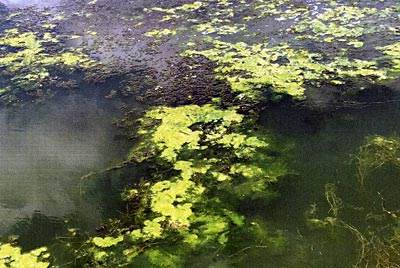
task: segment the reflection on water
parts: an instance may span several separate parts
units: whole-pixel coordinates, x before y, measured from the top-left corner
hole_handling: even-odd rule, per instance
[[[30,6],[35,6],[39,8],[52,7],[59,5],[61,2],[61,0],[0,0],[0,3],[2,3],[10,8],[20,8]]]
[[[54,219],[60,218],[69,215],[90,219],[94,226],[99,223],[101,215],[101,206],[93,202],[85,202],[79,194],[79,178],[89,171],[101,169],[109,165],[109,161],[119,155],[113,138],[112,127],[110,123],[112,115],[109,108],[102,103],[98,103],[94,100],[73,95],[58,101],[40,106],[28,106],[16,109],[4,109],[0,111],[0,234],[6,234],[21,219],[28,219],[39,214]]]

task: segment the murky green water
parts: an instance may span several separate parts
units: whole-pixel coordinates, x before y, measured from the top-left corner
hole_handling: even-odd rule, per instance
[[[322,53],[325,43],[295,38],[295,30],[286,30],[308,16],[315,18],[326,11],[331,2],[293,1],[293,12],[288,8],[285,17],[256,17],[256,11],[262,9],[266,15],[268,11],[263,2],[244,1],[234,6],[235,15],[220,13],[220,1],[195,11],[196,18],[188,18],[184,7],[174,12],[162,10],[184,3],[159,1],[93,1],[89,3],[57,1],[16,1],[6,0],[1,2],[10,8],[25,7],[34,3],[42,9],[54,6],[60,19],[56,24],[54,32],[66,47],[85,47],[90,58],[97,60],[106,66],[90,83],[79,78],[76,89],[54,88],[54,92],[67,91],[52,98],[43,97],[43,103],[26,103],[21,107],[5,107],[0,110],[0,236],[16,235],[18,243],[25,249],[54,245],[56,239],[66,235],[69,229],[78,229],[80,233],[100,234],[94,230],[108,218],[121,216],[119,195],[125,187],[139,181],[152,179],[115,172],[100,172],[82,183],[81,177],[93,171],[101,171],[122,161],[137,137],[118,139],[119,132],[112,124],[113,119],[123,117],[128,107],[143,110],[136,101],[173,106],[188,104],[222,103],[223,108],[237,105],[246,114],[250,107],[240,107],[241,101],[248,98],[237,93],[228,96],[215,94],[214,88],[225,90],[230,87],[228,82],[215,83],[211,59],[204,57],[188,63],[180,55],[188,41],[207,47],[205,36],[223,42],[248,42],[251,46],[268,42],[272,46],[288,42],[294,48],[306,48],[313,53]],[[278,233],[281,239],[264,246],[263,241],[247,241],[249,245],[228,256],[222,256],[223,246],[211,254],[201,252],[186,263],[188,267],[205,268],[244,267],[267,268],[349,268],[353,266],[358,254],[354,232],[312,228],[307,220],[311,208],[317,208],[322,218],[332,211],[325,194],[327,184],[333,184],[341,200],[340,206],[355,213],[344,212],[341,219],[366,232],[376,224],[365,220],[363,212],[369,208],[391,215],[390,210],[400,207],[400,168],[386,167],[369,175],[366,188],[360,187],[354,156],[367,137],[373,135],[391,136],[400,133],[400,105],[399,84],[396,80],[376,88],[367,81],[367,93],[348,96],[332,84],[316,83],[312,79],[298,82],[307,84],[306,101],[278,101],[257,103],[262,107],[256,128],[264,129],[291,145],[288,151],[287,166],[292,172],[271,186],[279,195],[271,201],[246,201],[240,204],[238,210],[251,225],[252,220],[260,219],[266,230]],[[385,35],[380,26],[363,18],[364,27],[376,31],[372,39],[364,38],[365,46],[362,55],[352,51],[353,47],[347,43],[352,62],[374,56],[373,45],[378,40],[385,46],[398,36],[398,17],[387,17],[381,16],[394,35]],[[395,8],[390,9],[393,1],[365,1],[361,7],[378,7],[390,14],[397,14]],[[178,32],[150,40],[148,33],[154,28],[161,29],[172,25]],[[226,20],[214,20],[216,26],[199,32],[194,25],[208,22],[212,16],[220,16]],[[239,27],[243,17],[248,18],[247,29],[240,32],[229,28],[229,22]],[[273,62],[286,67],[288,59],[280,56]],[[342,54],[332,45],[326,50],[333,51],[332,58]],[[5,27],[19,23],[1,17]],[[383,58],[371,76],[387,64]],[[168,15],[180,13],[171,23],[162,11]],[[27,90],[34,101],[41,91],[32,93]],[[59,74],[70,79],[72,71]],[[0,78],[0,83],[8,85],[5,76]],[[333,33],[341,37],[345,28]],[[308,11],[307,16],[300,12],[305,6]],[[337,71],[339,64],[325,73]],[[194,72],[182,72],[183,66]],[[138,226],[130,226],[125,232],[129,232]],[[147,13],[153,7],[156,14]],[[196,69],[202,63],[207,67]],[[238,75],[244,70],[235,70]]]
[[[360,201],[360,194],[363,190],[358,181],[356,164],[354,160],[354,155],[365,141],[365,137],[372,135],[390,136],[399,133],[400,100],[378,103],[369,103],[355,108],[339,109],[330,112],[310,111],[303,107],[278,107],[265,111],[260,123],[293,140],[295,144],[290,165],[298,174],[290,178],[279,188],[281,196],[273,205],[266,207],[264,216],[285,230],[289,238],[293,243],[286,255],[280,256],[274,256],[273,264],[268,264],[268,258],[256,263],[253,267],[351,267],[356,255],[355,248],[356,244],[355,239],[349,232],[343,237],[331,237],[325,233],[310,229],[306,223],[306,213],[312,204],[317,204],[321,211],[329,211],[324,194],[326,183],[334,183],[337,187],[339,195],[349,205],[357,204],[361,207],[370,207],[371,203]],[[373,173],[368,180],[368,191],[377,197],[379,192],[385,199],[385,206],[396,209],[400,204],[398,199],[399,169],[387,169],[383,172]],[[346,216],[346,220],[359,223],[359,228],[365,228],[368,224],[365,219],[356,214]],[[380,203],[378,199],[373,205],[379,209]]]

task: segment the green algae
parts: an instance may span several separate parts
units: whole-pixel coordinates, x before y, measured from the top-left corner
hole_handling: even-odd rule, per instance
[[[231,43],[214,40],[212,42],[214,48],[201,51],[187,50],[184,55],[202,55],[219,64],[215,71],[221,79],[227,79],[231,85],[233,90],[240,93],[251,94],[255,91],[262,91],[266,87],[270,87],[272,92],[280,94],[286,94],[298,99],[304,98],[304,92],[307,85],[313,84],[318,87],[321,82],[337,84],[345,84],[348,80],[360,79],[373,83],[377,81],[387,79],[387,75],[385,70],[378,70],[376,61],[368,61],[356,59],[351,60],[344,56],[338,56],[334,58],[329,62],[323,60],[323,55],[318,53],[311,53],[304,49],[295,49],[286,44],[274,47],[268,47],[268,45],[260,44],[249,45],[243,42],[233,44]]]
[[[153,29],[155,30],[150,31],[144,34],[147,36],[156,38],[160,38],[164,36],[174,35],[178,32],[175,30],[171,30],[167,29],[159,30]]]
[[[117,245],[117,244],[123,240],[123,238],[121,237],[114,238],[110,237],[103,238],[99,237],[96,237],[92,239],[93,243],[97,246],[102,248],[106,248]]]
[[[379,11],[375,8],[361,8],[353,6],[338,6],[340,7],[330,8],[313,18],[311,17],[303,19],[299,23],[294,25],[291,29],[297,33],[305,33],[311,29],[312,35],[299,36],[298,38],[311,38],[315,40],[324,40],[328,42],[344,38],[345,41],[350,37],[354,38],[362,36],[366,30],[366,28],[362,27],[362,21],[374,15]],[[374,31],[378,29],[370,28],[370,30]]]
[[[21,248],[14,246],[10,244],[0,244],[0,266],[3,267],[19,268],[23,267],[40,268],[45,268],[49,267],[50,263],[44,260],[50,257],[45,247],[39,248],[28,252],[22,253]]]
[[[190,48],[181,55],[189,57],[201,55],[220,65],[215,71],[218,77],[229,82],[233,91],[240,94],[238,100],[245,96],[253,100],[260,99],[265,91],[280,95],[288,95],[299,100],[304,100],[306,88],[317,88],[327,84],[346,92],[357,92],[372,84],[385,83],[394,79],[398,68],[398,61],[394,55],[390,54],[393,67],[377,69],[382,57],[358,58],[356,53],[369,44],[364,41],[369,37],[378,35],[392,27],[383,23],[396,14],[394,7],[363,7],[358,4],[339,4],[333,1],[324,1],[315,6],[322,11],[316,13],[308,6],[281,0],[267,3],[260,1],[249,1],[236,5],[231,1],[195,2],[196,8],[192,9],[179,6],[169,9],[152,7],[148,12],[166,13],[168,17],[161,20],[186,19],[190,22],[190,35],[203,37],[200,47],[190,40],[187,44]],[[278,35],[283,37],[281,43],[265,42],[269,36],[265,36],[262,43],[252,41],[247,33],[249,23],[260,21],[270,17],[278,23],[282,23],[282,28],[277,31]],[[190,17],[199,7],[209,8],[210,18],[207,22]],[[312,41],[323,47],[326,43],[327,51],[312,51],[298,43]],[[241,36],[241,42],[222,41],[225,35]],[[378,46],[375,51],[388,55]],[[166,27],[166,34],[174,30]],[[163,29],[158,29],[155,38],[160,33]],[[341,49],[333,49],[336,45]],[[285,23],[291,23],[288,28]],[[181,27],[176,31],[183,31]]]
[[[393,79],[397,78],[398,74],[400,70],[400,42],[398,42],[385,46],[381,47],[377,47],[378,50],[382,52],[386,56],[385,60],[387,60],[391,63],[391,67],[387,68],[388,75],[392,77],[393,77]]]
[[[185,263],[194,252],[224,252],[227,260],[217,261],[212,266],[232,267],[229,258],[250,248],[280,249],[287,244],[283,234],[278,234],[275,239],[268,228],[259,222],[251,220],[237,211],[236,206],[245,199],[268,199],[275,195],[270,186],[288,173],[285,163],[276,156],[279,152],[274,151],[272,138],[265,133],[245,129],[247,118],[233,109],[221,109],[211,105],[200,106],[190,105],[179,107],[162,107],[151,109],[140,121],[139,141],[129,153],[127,162],[155,167],[157,171],[145,176],[145,182],[124,193],[125,200],[136,204],[131,221],[127,224],[116,221],[110,233],[89,239],[83,247],[79,257],[85,267],[129,267],[133,265],[148,267],[187,267]],[[296,100],[303,100],[306,88],[328,84],[346,88],[357,80],[372,84],[394,78],[393,74],[399,69],[398,50],[394,44],[376,48],[384,57],[362,59],[354,57],[358,50],[369,45],[363,38],[377,29],[365,30],[359,24],[360,20],[376,14],[386,15],[375,9],[364,9],[342,6],[313,17],[308,7],[293,5],[292,1],[240,1],[241,6],[229,0],[218,0],[216,9],[211,9],[212,20],[187,19],[190,29],[200,36],[214,36],[203,40],[207,47],[197,47],[197,42],[191,42],[191,49],[183,54],[189,57],[201,55],[218,64],[215,72],[220,78],[228,81],[233,91],[239,93],[237,100],[242,101],[244,96],[250,96],[259,101],[263,92],[293,96]],[[296,41],[289,40],[283,42],[251,40],[244,38],[243,42],[227,41],[223,36],[238,37],[247,36],[247,23],[271,17],[277,22],[301,20],[286,32],[297,35]],[[57,57],[40,60],[44,67],[40,72],[34,74],[28,73],[16,85],[29,90],[35,87],[30,81],[45,81],[51,76],[50,63],[72,71],[81,66],[85,68],[90,67],[80,57],[85,58],[84,52],[63,50]],[[160,21],[172,21],[189,18],[195,13],[216,3],[208,1],[181,5],[168,9],[154,7],[147,10],[151,16],[160,14]],[[33,32],[34,41],[29,44],[39,50],[26,58],[26,62],[36,60],[37,55],[46,52],[45,44],[59,42],[56,36],[50,31],[42,35]],[[326,218],[323,225],[332,224],[338,216],[342,207],[333,185],[326,185],[326,198],[334,217]],[[308,39],[326,44],[345,46],[336,53],[317,51],[300,46],[295,42]],[[176,35],[186,28],[175,28],[168,25],[167,29],[160,28],[145,32],[148,37],[159,39]],[[239,233],[257,238],[240,248],[225,252],[225,248],[233,247]],[[245,6],[256,14],[239,19],[240,9]],[[388,60],[392,65],[388,68],[378,69],[380,60]],[[25,48],[25,41],[11,40],[19,48]],[[12,89],[7,85],[0,90],[0,94],[5,94]],[[5,61],[8,65],[20,60],[9,58]],[[98,32],[86,31],[88,35],[96,36]],[[214,104],[221,104],[221,100],[213,99]],[[91,13],[81,13],[87,17],[92,17]],[[304,27],[310,21],[312,28]],[[19,71],[18,65],[10,70]],[[97,1],[90,1],[88,5],[94,5]],[[76,34],[70,38],[82,38]]]
[[[226,185],[239,193],[238,196],[243,197],[239,189],[248,183],[258,185],[246,194],[261,192],[264,191],[270,182],[275,182],[277,178],[286,174],[288,170],[280,163],[269,163],[274,158],[268,159],[267,155],[259,154],[260,150],[269,150],[270,143],[262,138],[244,133],[236,133],[231,130],[240,125],[244,117],[233,110],[222,110],[210,105],[201,106],[190,105],[173,108],[164,107],[150,111],[143,120],[161,120],[161,124],[155,129],[148,130],[144,129],[140,130],[140,135],[151,135],[151,140],[144,141],[130,152],[129,157],[137,161],[141,162],[157,154],[163,160],[174,164],[174,170],[182,170],[182,178],[187,179],[195,173],[200,174],[209,174],[218,181],[230,181],[233,177],[246,178],[246,183],[235,185]],[[231,166],[228,172],[223,172],[223,160],[207,156],[210,152],[217,153],[219,149],[223,152],[232,152],[235,159],[248,159],[243,163],[239,162]],[[199,128],[199,125],[206,125],[207,129]],[[143,149],[152,147],[151,151]],[[181,159],[181,155],[186,157]],[[226,160],[230,159],[226,155]]]
[[[168,108],[166,107],[152,110],[146,114],[146,118],[162,120],[162,124],[155,131],[152,138],[157,147],[162,150],[161,157],[169,161],[176,160],[178,151],[182,149],[184,145],[188,147],[188,149],[201,149],[200,136],[203,132],[199,130],[192,130],[188,128],[196,123],[207,123],[220,120],[223,122],[221,127],[225,128],[230,126],[235,123],[240,123],[244,117],[234,111],[227,110],[227,111],[220,110],[210,105],[203,106],[203,107],[193,105],[174,108]],[[147,130],[142,130],[139,134],[144,134],[148,132]],[[132,157],[136,157],[137,153],[131,153]]]
[[[42,27],[46,30],[43,32],[27,31],[16,28],[6,29],[0,36],[0,71],[5,79],[2,83],[3,90],[2,95],[3,102],[13,102],[13,95],[16,101],[27,92],[33,92],[39,89],[49,86],[53,77],[58,75],[61,72],[69,73],[74,71],[88,69],[93,65],[94,61],[89,59],[87,55],[80,49],[67,49],[61,46],[60,41],[55,32],[50,31],[53,27]]]
[[[112,265],[118,257],[120,265],[126,266],[138,264],[146,266],[166,264],[164,258],[174,263],[164,267],[184,267],[192,252],[208,252],[209,249],[228,246],[237,232],[252,234],[255,224],[247,223],[245,216],[235,210],[236,203],[246,199],[256,199],[267,200],[275,195],[269,186],[289,172],[282,161],[275,154],[266,136],[242,128],[245,117],[233,109],[224,110],[211,105],[200,106],[194,105],[174,107],[160,107],[149,110],[139,122],[142,126],[138,133],[143,137],[141,142],[134,147],[127,157],[131,161],[139,163],[152,163],[167,171],[163,177],[158,171],[148,182],[139,184],[137,188],[128,190],[124,196],[125,200],[133,200],[143,208],[133,211],[138,222],[129,222],[137,227],[129,231],[121,226],[113,232],[113,236],[97,237],[88,243],[85,250],[94,260]],[[157,260],[148,257],[157,249],[163,255]],[[147,249],[147,245],[162,243],[158,247]],[[277,242],[272,238],[261,245]],[[96,265],[86,263],[87,267],[96,267]]]

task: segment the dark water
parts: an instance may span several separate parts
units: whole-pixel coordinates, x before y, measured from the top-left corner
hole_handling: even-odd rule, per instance
[[[326,183],[333,183],[338,188],[337,193],[346,204],[355,205],[369,209],[372,203],[356,200],[360,193],[360,185],[358,181],[356,166],[352,156],[357,153],[359,147],[365,142],[365,138],[370,135],[378,135],[389,136],[400,133],[400,99],[379,103],[371,103],[352,108],[342,108],[331,112],[311,111],[304,107],[278,107],[265,111],[260,122],[269,129],[292,140],[295,145],[289,166],[295,170],[298,174],[287,179],[280,189],[281,196],[276,202],[264,208],[264,217],[284,229],[290,242],[285,254],[278,256],[268,256],[272,262],[259,257],[251,267],[352,267],[356,257],[356,247],[355,238],[349,232],[342,237],[333,239],[323,232],[312,230],[306,225],[306,213],[314,203],[324,215],[329,210],[324,195]],[[398,199],[400,185],[398,179],[399,173],[398,169],[390,169],[383,172],[375,172],[368,178],[367,187],[372,196],[378,196],[378,191],[385,199],[386,205],[393,208],[399,207],[400,203]],[[359,223],[358,227],[365,228],[367,224],[360,214],[346,215],[345,220]],[[378,201],[372,205],[379,207],[381,203]]]

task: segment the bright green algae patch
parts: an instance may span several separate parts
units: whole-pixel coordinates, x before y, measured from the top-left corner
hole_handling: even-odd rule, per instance
[[[400,42],[396,43],[381,47],[377,47],[377,49],[381,51],[384,55],[388,55],[386,56],[385,60],[390,62],[391,66],[392,67],[387,70],[390,76],[396,77],[399,75],[400,71]]]
[[[299,99],[303,98],[306,87],[312,85],[318,87],[323,83],[330,83],[334,85],[338,85],[344,84],[348,81],[360,80],[365,82],[374,83],[387,79],[387,70],[378,69],[376,61],[368,61],[357,59],[349,59],[345,55],[337,56],[328,62],[322,53],[311,53],[304,49],[295,49],[286,44],[280,46],[272,47],[262,44],[249,45],[242,42],[234,44],[215,40],[213,42],[214,48],[207,50],[199,51],[189,50],[185,52],[185,55],[202,55],[220,64],[215,70],[221,79],[227,79],[232,86],[232,90],[242,93],[254,93],[254,90],[260,90],[266,87],[271,87],[271,90],[276,93],[283,93]]]
[[[327,42],[340,41],[349,41],[349,38],[356,38],[361,36],[366,33],[372,33],[380,29],[378,27],[368,28],[368,24],[365,20],[370,19],[379,11],[375,8],[361,8],[349,5],[347,5],[337,7],[328,9],[324,12],[312,17],[305,18],[291,28],[295,33],[306,33],[311,30],[310,35],[300,36],[296,38],[310,38],[320,42],[322,40]],[[361,44],[357,44],[355,47],[362,47],[362,41]],[[385,15],[381,13],[380,16]]]
[[[25,31],[21,32],[16,28],[12,28],[4,31],[0,36],[0,69],[2,77],[0,93],[4,102],[9,102],[18,101],[18,96],[39,90],[47,90],[54,76],[61,73],[70,73],[73,71],[85,69],[89,68],[94,62],[88,58],[88,56],[78,49],[65,49],[60,46],[59,41],[54,33],[50,32],[35,32]]]
[[[139,132],[143,140],[132,149],[128,159],[136,163],[156,165],[158,170],[149,181],[140,183],[138,187],[127,191],[124,195],[125,200],[137,209],[131,211],[129,227],[120,226],[112,232],[111,236],[96,237],[89,241],[81,259],[87,267],[113,266],[117,264],[121,267],[130,267],[134,265],[141,265],[145,267],[188,267],[184,264],[190,261],[190,256],[195,252],[208,255],[217,250],[223,252],[226,246],[228,250],[225,254],[231,254],[247,246],[269,246],[277,248],[285,244],[285,239],[278,233],[265,227],[262,221],[248,219],[235,208],[244,200],[269,200],[277,194],[268,187],[281,177],[287,175],[288,171],[272,145],[272,139],[265,133],[260,133],[242,128],[246,118],[234,110],[223,110],[210,105],[201,106],[190,105],[173,108],[161,107],[152,109],[140,120],[142,128]],[[248,238],[255,236],[258,231],[267,235],[263,241],[245,245],[231,241],[238,233]]]
[[[45,260],[51,256],[47,253],[47,249],[43,247],[28,252],[22,253],[21,248],[14,246],[10,244],[0,244],[0,267],[3,268],[9,267],[12,268],[45,268],[49,267],[50,263]]]
[[[296,62],[291,62],[286,65],[280,65],[276,62],[279,57],[287,57],[291,61],[299,60],[305,62],[311,63],[311,56],[299,54],[295,56],[293,52],[284,47],[268,49],[259,45],[251,46],[242,42],[234,44],[220,41],[214,41],[215,49],[206,50],[197,52],[192,50],[187,51],[185,55],[193,55],[197,54],[205,56],[211,60],[218,62],[220,66],[215,71],[220,74],[220,77],[228,80],[232,87],[233,92],[247,93],[251,92],[255,89],[267,86],[272,86],[276,92],[285,93],[293,96],[302,97],[304,92],[303,83],[304,79],[300,76],[301,72],[301,65],[296,65]]]
[[[169,161],[176,160],[177,154],[175,153],[182,149],[184,145],[190,150],[201,149],[200,143],[200,135],[203,134],[201,130],[191,130],[189,127],[197,123],[209,123],[222,120],[221,130],[225,129],[235,123],[240,123],[244,117],[232,110],[226,110],[228,111],[219,110],[212,106],[208,105],[201,107],[194,105],[174,108],[166,108],[168,107],[153,110],[145,114],[147,118],[162,120],[162,124],[157,128],[153,135],[153,142],[162,150],[161,157]],[[147,134],[147,130],[142,130],[139,134]]]
[[[374,84],[385,84],[397,78],[399,55],[395,48],[397,28],[393,26],[393,20],[398,19],[398,7],[394,5],[371,7],[353,3],[351,4],[332,1],[324,1],[310,5],[294,4],[290,1],[271,1],[267,4],[262,1],[246,1],[239,4],[233,1],[194,2],[195,9],[179,6],[169,9],[152,7],[146,11],[152,14],[165,14],[161,21],[187,19],[189,23],[185,27],[164,29],[167,33],[174,32],[190,32],[189,36],[195,36],[187,44],[189,48],[181,55],[191,57],[201,55],[218,64],[215,70],[218,77],[229,82],[234,92],[239,93],[239,99],[244,96],[249,96],[255,99],[260,99],[260,93],[269,92],[274,94],[291,96],[296,99],[304,99],[306,88],[318,88],[324,85],[329,85],[344,93],[349,92],[354,93]],[[260,32],[250,33],[249,29],[265,24],[274,23],[277,30],[270,35]],[[193,16],[201,8],[207,9],[211,17],[207,22]],[[390,53],[385,52],[383,47],[369,48],[369,52],[365,54],[365,47],[370,47],[378,38],[382,44],[389,43],[386,49],[392,49]],[[382,68],[381,63],[388,61],[392,63]],[[231,34],[234,38],[224,37]]]

